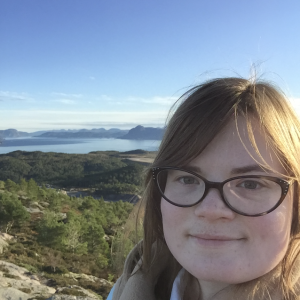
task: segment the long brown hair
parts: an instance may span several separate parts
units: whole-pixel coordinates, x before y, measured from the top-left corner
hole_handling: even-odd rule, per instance
[[[248,132],[253,148],[258,152],[253,135],[251,120],[255,119],[265,132],[268,145],[273,149],[286,172],[285,176],[294,181],[294,207],[290,241],[288,250],[282,262],[276,275],[265,275],[259,280],[255,280],[247,287],[252,287],[246,296],[250,299],[256,297],[261,299],[276,277],[276,289],[279,285],[281,299],[297,299],[296,293],[299,271],[295,269],[296,262],[300,255],[299,201],[300,163],[300,123],[296,115],[282,91],[267,82],[237,78],[217,78],[204,83],[191,89],[182,96],[176,104],[178,107],[167,124],[166,131],[155,159],[152,166],[183,166],[198,156],[212,140],[226,125],[231,120],[241,116],[246,119]],[[151,253],[152,244],[160,242],[165,244],[164,239],[160,206],[161,198],[153,182],[150,168],[146,178],[146,185],[144,197],[145,205],[143,255],[143,270],[150,270],[153,257]],[[162,275],[158,282],[161,296],[169,299],[173,281],[180,266],[170,253],[169,271]]]

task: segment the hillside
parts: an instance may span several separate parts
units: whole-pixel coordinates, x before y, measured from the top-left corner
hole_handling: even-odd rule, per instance
[[[143,170],[155,156],[155,152],[148,152],[140,150],[139,154],[116,152],[118,151],[93,152],[86,154],[73,154],[55,153],[33,152],[17,151],[6,154],[0,155],[0,180],[5,181],[9,179],[15,182],[19,182],[23,178],[27,180],[34,179],[39,185],[46,184],[59,188],[69,189],[74,188],[89,189],[99,196],[104,196],[110,194],[135,194],[139,192],[143,181]],[[140,159],[140,161],[132,161],[135,159]]]
[[[0,139],[3,138],[13,138],[26,137],[30,136],[30,134],[26,132],[17,131],[16,129],[8,129],[6,130],[0,130]]]
[[[19,151],[0,156],[0,298],[3,293],[9,294],[12,299],[52,299],[53,295],[80,295],[86,299],[105,299],[114,281],[118,277],[123,266],[125,257],[137,241],[142,238],[142,229],[135,230],[138,205],[116,200],[127,200],[126,195],[141,195],[144,168],[154,159],[156,153],[139,150],[123,152],[114,151],[96,152],[81,155],[57,153],[29,152]],[[91,196],[75,198],[67,196],[66,189],[73,190],[74,186],[82,189]],[[101,195],[109,198],[114,202],[106,202]],[[8,288],[1,288],[1,286],[12,286]]]
[[[120,267],[123,263],[125,257],[136,241],[133,233],[126,237],[126,243],[122,240],[124,224],[128,222],[133,205],[125,202],[106,203],[102,199],[96,200],[91,197],[79,198],[71,198],[57,190],[38,186],[32,179],[28,181],[22,179],[18,185],[10,180],[0,182],[0,244],[0,285],[9,287],[0,289],[0,294],[4,292],[15,300],[18,294],[18,299],[52,299],[51,295],[74,295],[83,296],[87,299],[105,299],[112,286],[112,280],[118,277],[116,258]]]

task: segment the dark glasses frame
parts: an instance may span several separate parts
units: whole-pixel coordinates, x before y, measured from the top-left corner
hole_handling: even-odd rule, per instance
[[[191,207],[196,205],[202,201],[207,195],[210,189],[213,188],[217,189],[220,193],[222,200],[226,206],[236,213],[244,216],[255,217],[266,215],[274,210],[282,203],[288,192],[290,184],[289,182],[280,178],[275,177],[271,176],[251,175],[246,175],[229,178],[222,182],[215,182],[209,181],[195,172],[176,167],[167,166],[165,167],[152,167],[152,176],[158,190],[161,196],[167,201],[171,204],[180,207]],[[277,183],[281,188],[281,196],[277,203],[270,209],[264,212],[257,214],[248,214],[240,211],[231,206],[224,196],[223,191],[223,186],[228,182],[236,179],[240,179],[243,178],[251,178],[266,179]],[[160,187],[158,180],[158,176],[160,172],[167,170],[177,170],[186,172],[193,175],[202,180],[205,184],[205,190],[203,196],[196,202],[190,205],[183,205],[175,203],[166,197]]]

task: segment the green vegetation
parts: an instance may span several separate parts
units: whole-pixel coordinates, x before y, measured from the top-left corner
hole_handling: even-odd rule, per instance
[[[84,278],[74,279],[69,273],[74,273],[91,275],[112,281],[117,279],[122,269],[126,256],[133,247],[142,237],[142,215],[137,219],[139,205],[134,206],[127,202],[105,202],[101,196],[113,194],[140,194],[142,190],[143,174],[145,166],[156,154],[138,150],[121,153],[115,151],[95,152],[80,155],[74,154],[31,152],[16,151],[5,155],[0,155],[0,230],[10,234],[15,237],[0,258],[26,268],[34,274],[42,274],[50,280],[53,286],[60,287],[77,284],[106,298],[110,288],[99,285]],[[81,189],[101,199],[96,200],[92,196],[76,198],[67,196],[63,190],[69,188]]]
[[[25,267],[34,273],[43,272],[44,276],[53,280],[55,286],[61,286],[75,284],[74,278],[64,276],[69,272],[86,274],[108,279],[116,278],[114,270],[112,257],[116,257],[116,248],[111,247],[112,241],[120,237],[126,222],[133,208],[132,204],[120,201],[107,204],[103,199],[97,200],[91,197],[77,198],[71,198],[57,190],[38,186],[32,179],[28,181],[22,179],[19,184],[8,179],[4,182],[0,180],[0,230],[8,232],[16,238],[2,255],[0,259]],[[80,279],[80,285],[102,295],[106,296],[109,291],[94,285],[89,281]],[[122,256],[127,255],[123,252]]]
[[[28,180],[32,179],[40,185],[45,184],[55,185],[57,187],[72,188],[91,188],[96,189],[96,193],[101,195],[112,194],[122,194],[126,193],[131,194],[138,192],[143,182],[143,171],[145,163],[137,162],[126,159],[126,155],[129,157],[134,154],[139,155],[147,155],[148,152],[141,150],[137,150],[121,153],[115,151],[95,152],[87,154],[74,154],[34,152],[17,151],[2,155],[0,155],[0,180],[5,181],[9,179],[18,183],[23,179]]]

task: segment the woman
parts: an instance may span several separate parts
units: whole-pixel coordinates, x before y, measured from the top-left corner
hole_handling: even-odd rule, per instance
[[[158,299],[184,300],[189,299],[290,299],[300,299],[298,260],[300,249],[299,232],[300,128],[300,123],[282,92],[266,82],[254,82],[239,78],[223,78],[211,80],[192,89],[181,97],[181,103],[170,120],[156,158],[146,177],[144,231],[144,240],[131,252],[126,261],[124,271],[110,295],[113,300]]]

